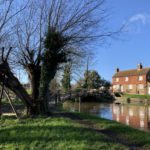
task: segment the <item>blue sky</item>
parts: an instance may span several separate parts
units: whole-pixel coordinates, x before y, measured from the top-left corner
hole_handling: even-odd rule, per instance
[[[109,43],[103,46],[95,47],[94,51],[96,55],[95,56],[94,64],[90,66],[90,70],[91,69],[97,70],[102,77],[110,81],[112,80],[112,77],[115,72],[115,70],[118,66],[121,70],[132,69],[136,68],[138,63],[142,63],[144,67],[150,67],[150,12],[150,0],[107,0],[106,5],[107,10],[110,16],[109,18],[109,22],[108,23],[110,27],[114,29],[118,29],[120,27],[125,23],[128,24],[126,28],[127,32],[122,34],[119,39],[115,40],[109,40]],[[22,75],[22,80],[23,82],[27,82],[27,77],[23,76]]]
[[[120,39],[110,41],[109,44],[101,47],[96,47],[96,63],[90,67],[92,68],[90,69],[96,69],[101,75],[103,77],[106,79],[111,81],[112,75],[114,74],[116,67],[119,67],[121,71],[122,70],[131,69],[136,68],[138,63],[142,63],[144,67],[150,67],[150,13],[150,1],[148,0],[107,0],[107,6],[110,15],[110,19],[109,23],[114,29],[119,27],[125,23],[128,24],[126,28],[127,32],[121,35]]]

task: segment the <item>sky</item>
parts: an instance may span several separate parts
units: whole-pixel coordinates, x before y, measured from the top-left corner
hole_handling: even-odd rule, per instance
[[[120,70],[134,69],[136,68],[138,63],[142,63],[144,68],[145,67],[150,67],[150,8],[149,10],[150,5],[150,1],[148,0],[107,0],[106,6],[109,12],[110,17],[109,18],[109,23],[113,29],[117,29],[123,25],[124,24],[126,24],[125,31],[127,32],[122,33],[121,36],[114,40],[115,39],[109,40],[109,42],[108,43],[102,46],[96,47],[95,50],[96,56],[95,63],[90,66],[90,69],[94,69],[97,70],[102,77],[110,81],[112,80],[112,77],[115,72],[115,71],[118,66]]]
[[[105,45],[101,46],[96,46],[94,50],[95,56],[95,58],[90,65],[89,69],[96,70],[97,70],[102,77],[107,80],[112,81],[112,77],[114,74],[117,67],[121,70],[134,69],[137,67],[137,64],[142,63],[144,68],[145,67],[150,67],[150,12],[150,0],[107,0],[105,5],[107,9],[109,16],[108,26],[110,26],[110,30],[116,30],[120,28],[123,24],[126,24],[125,31],[127,31],[123,33],[116,39],[112,39],[108,41]],[[27,82],[27,76],[22,76],[21,74],[22,80],[23,82]]]

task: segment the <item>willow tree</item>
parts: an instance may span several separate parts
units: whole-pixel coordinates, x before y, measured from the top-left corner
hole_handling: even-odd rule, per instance
[[[21,3],[18,3],[14,0],[11,0],[7,1],[1,1],[0,4],[0,12],[1,10],[0,17],[0,43],[1,47],[0,52],[0,84],[2,84],[9,89],[15,93],[22,101],[25,104],[28,109],[33,110],[34,110],[34,106],[33,106],[31,97],[28,94],[19,81],[16,77],[15,74],[12,69],[12,62],[16,61],[15,60],[15,56],[14,58],[12,52],[14,50],[15,44],[16,42],[13,37],[14,37],[14,34],[16,26],[16,19],[20,14],[21,12],[25,10],[28,4],[28,0],[27,2],[26,0]]]
[[[16,26],[12,30],[14,39],[19,38],[15,42],[16,46],[9,54],[11,61],[18,65],[22,65],[22,69],[25,69],[29,77],[30,81],[32,85],[32,96],[28,95],[21,85],[19,80],[15,76],[11,69],[9,61],[5,60],[6,61],[1,60],[0,71],[0,75],[4,74],[11,74],[11,78],[7,75],[7,79],[13,82],[9,82],[9,84],[14,84],[14,78],[17,84],[12,88],[6,84],[4,85],[14,91],[23,102],[31,109],[30,113],[44,113],[48,112],[48,94],[49,84],[54,77],[56,73],[59,69],[61,65],[71,60],[71,56],[78,56],[78,53],[85,51],[89,44],[94,44],[99,42],[99,44],[103,43],[107,38],[120,33],[120,30],[116,32],[112,32],[108,31],[106,27],[107,17],[105,9],[105,0],[46,0],[40,1],[34,0],[30,0],[28,4],[26,9],[16,17],[14,17],[14,21],[17,22]],[[12,24],[8,22],[7,27],[4,31],[9,30],[9,24]],[[5,62],[5,70],[2,66]]]

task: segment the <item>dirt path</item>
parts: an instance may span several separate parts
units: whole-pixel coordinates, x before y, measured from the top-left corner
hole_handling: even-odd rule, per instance
[[[142,148],[137,146],[133,144],[132,145],[127,142],[129,141],[126,141],[126,140],[119,137],[117,137],[117,135],[113,132],[111,130],[99,129],[95,127],[94,123],[93,123],[88,120],[86,120],[80,117],[73,113],[69,113],[63,112],[61,113],[57,113],[53,115],[56,117],[63,117],[68,118],[83,125],[84,127],[97,133],[103,134],[107,136],[108,138],[108,142],[113,142],[118,143],[125,146],[126,147],[130,150],[142,150]]]

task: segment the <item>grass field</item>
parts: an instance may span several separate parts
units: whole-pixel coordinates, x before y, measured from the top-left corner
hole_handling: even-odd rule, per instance
[[[108,138],[106,135],[98,133],[84,127],[84,126],[69,119],[64,118],[60,117],[55,117],[53,118],[47,118],[29,119],[21,120],[21,121],[13,119],[1,119],[0,122],[0,149],[5,150],[42,150],[40,149],[47,150],[102,150],[110,150],[126,150],[127,148],[120,144],[109,142]]]

